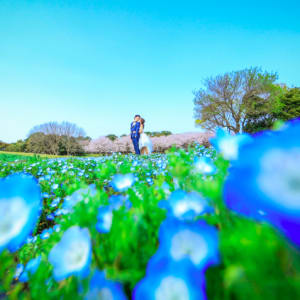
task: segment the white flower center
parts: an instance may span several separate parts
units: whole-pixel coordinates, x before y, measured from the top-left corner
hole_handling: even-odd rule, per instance
[[[124,178],[117,183],[119,184],[117,184],[119,189],[124,189],[131,186],[131,179],[126,177]]]
[[[155,294],[155,299],[158,300],[188,300],[190,299],[189,292],[188,288],[184,280],[172,276],[168,276],[163,279],[160,283],[159,287],[156,289]]]
[[[72,270],[80,270],[85,265],[88,258],[89,252],[89,245],[83,241],[74,241],[74,242],[70,244],[68,251],[65,252],[65,262],[69,269]]]
[[[181,216],[185,213],[191,210],[196,212],[198,214],[202,212],[204,208],[202,204],[198,202],[194,201],[191,200],[187,198],[177,202],[174,208],[174,214],[176,217],[180,217]]]
[[[0,220],[0,246],[5,244],[18,235],[23,228],[27,221],[30,213],[30,208],[21,197],[15,197],[14,198],[4,199],[0,199],[0,211],[2,212]]]
[[[219,144],[220,151],[223,155],[225,159],[237,159],[238,155],[238,145],[237,141],[235,137],[228,137],[223,139],[222,139]]]
[[[196,168],[199,172],[208,173],[212,172],[213,168],[212,166],[205,162],[201,161],[196,164]]]
[[[294,149],[287,150],[275,149],[270,151],[262,157],[260,162],[261,168],[261,172],[258,177],[257,181],[260,188],[270,199],[274,203],[284,208],[292,210],[300,210],[300,148],[292,148]]]
[[[113,300],[114,298],[114,297],[110,289],[105,287],[99,290],[96,288],[91,291],[86,295],[85,299],[90,300]]]
[[[108,230],[110,229],[112,224],[113,216],[112,212],[108,212],[104,214],[103,219],[103,223],[104,227],[108,229]]]
[[[112,293],[110,289],[106,288],[102,288],[98,293],[97,298],[99,300],[113,300],[114,298]]]
[[[174,260],[179,260],[185,257],[185,256],[189,256],[193,263],[197,265],[207,256],[208,250],[207,244],[203,237],[195,232],[188,230],[183,230],[174,235],[171,242],[171,247],[170,251],[172,256]]]

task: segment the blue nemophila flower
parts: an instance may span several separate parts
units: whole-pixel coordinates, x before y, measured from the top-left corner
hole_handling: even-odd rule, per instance
[[[267,220],[284,232],[293,242],[300,246],[300,180],[300,121],[294,122],[281,130],[273,132],[265,132],[255,138],[254,142],[244,147],[240,152],[239,160],[234,163],[229,171],[229,175],[225,183],[224,190],[224,195],[226,203],[228,207],[242,214],[259,219]]]
[[[18,264],[15,271],[13,278],[16,279],[18,279],[24,270],[24,265],[22,264]]]
[[[40,264],[41,260],[41,256],[39,256],[35,258],[30,260],[25,267],[24,271],[21,274],[18,279],[22,282],[27,282],[29,278],[29,274],[34,274],[37,270]]]
[[[168,219],[161,224],[159,235],[159,239],[160,245],[156,253],[150,260],[148,264],[149,269],[156,266],[159,261],[165,260],[170,263],[177,262],[187,259],[191,261],[193,265],[199,269],[205,269],[211,265],[219,263],[218,238],[217,230],[214,227],[210,226],[204,221],[201,220],[193,223],[188,223],[174,219]]]
[[[59,243],[54,246],[51,251],[48,258],[50,263],[53,265],[53,273],[55,280],[59,281],[64,279],[72,275],[77,275],[81,277],[88,275],[92,249],[91,248],[91,241],[90,234],[87,228],[81,228],[77,226],[74,226],[65,231]]]
[[[120,174],[115,174],[111,182],[112,187],[117,191],[120,192],[127,190],[128,188],[132,186],[135,180],[135,178],[133,174],[124,174],[126,175]]]
[[[120,195],[111,195],[109,199],[109,206],[114,209],[118,210],[121,206],[125,205],[126,208],[131,208],[132,204],[128,198],[128,196]]]
[[[55,232],[59,232],[61,228],[62,227],[58,224],[57,224],[53,226],[53,231]]]
[[[239,148],[244,145],[251,142],[251,137],[247,134],[242,134],[232,135],[220,128],[218,128],[216,132],[216,136],[215,137],[210,139],[211,144],[215,147],[217,151],[221,153],[225,159],[232,160],[236,160],[238,157],[239,152]]]
[[[170,185],[166,182],[164,181],[162,185],[161,186],[161,187],[163,190],[166,197],[169,197],[171,193],[171,192],[170,188],[171,189]],[[167,201],[160,201],[159,206],[159,207],[167,209],[168,208],[168,204]]]
[[[46,219],[52,221],[50,220],[54,220],[55,217],[54,214],[50,214],[46,216]]]
[[[70,213],[70,209],[64,208],[62,208],[57,210],[52,214],[55,216],[65,215],[69,213]]]
[[[42,193],[42,197],[45,198],[49,198],[51,196],[47,193]]]
[[[57,207],[57,206],[60,202],[61,198],[59,197],[54,199],[53,199],[50,205],[51,208]]]
[[[98,232],[103,233],[107,233],[110,231],[112,223],[113,215],[113,208],[112,208],[109,206],[100,206],[99,209],[97,217],[97,221],[96,228]]]
[[[45,177],[44,176],[40,176],[42,177],[38,178],[39,183],[40,182],[45,180]],[[38,173],[38,175],[39,175],[39,174]]]
[[[27,243],[35,243],[37,239],[37,237],[35,236],[31,236],[31,235],[27,237],[26,242]]]
[[[83,200],[86,195],[95,196],[97,191],[96,190],[96,185],[94,184],[92,184],[87,187],[88,188],[83,188],[76,191],[70,196],[67,196],[64,201],[63,204],[63,209],[70,210],[68,211],[72,210],[73,206],[75,206],[78,202],[83,201]]]
[[[54,184],[53,184],[51,188],[54,190],[56,190],[59,186],[60,185],[56,183]]]
[[[210,175],[215,174],[217,170],[216,167],[211,159],[207,157],[196,157],[194,161],[194,167],[195,171],[206,175]]]
[[[0,220],[0,254],[3,249],[7,248],[12,252],[18,249],[25,241],[34,228],[38,219],[40,213],[41,199],[40,189],[35,178],[31,176],[22,174],[15,174],[0,180],[0,212],[6,212],[2,214]]]
[[[133,299],[138,300],[142,299],[145,300],[174,300],[172,299],[181,300],[197,300],[206,299],[205,288],[205,282],[203,274],[193,267],[188,260],[186,260],[176,264],[166,264],[168,265],[160,264],[156,265],[156,268],[147,271],[146,277],[139,282],[134,289],[133,294]]]
[[[146,180],[149,185],[153,185],[153,179],[151,177],[147,177],[149,178],[146,178]]]
[[[184,191],[180,190],[175,190],[177,191],[172,192],[167,201],[160,201],[160,207],[168,209],[169,215],[179,219],[185,220],[189,220],[193,219],[197,216],[213,211],[213,209],[205,198],[198,194],[194,192],[188,193]]]
[[[125,300],[127,299],[122,289],[122,286],[118,283],[108,280],[105,277],[105,273],[97,270],[96,271],[92,278],[90,282],[89,289],[89,290],[85,297],[86,300],[106,299],[113,300]]]
[[[45,229],[41,232],[40,237],[40,238],[44,240],[49,238],[53,231],[53,229],[51,228],[47,229]]]

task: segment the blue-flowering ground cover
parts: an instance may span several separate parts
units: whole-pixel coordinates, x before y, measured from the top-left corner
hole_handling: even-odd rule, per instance
[[[4,157],[0,161],[0,298],[21,299],[134,299],[180,300],[191,299],[300,299],[300,121],[292,121],[276,131],[268,131],[251,138],[247,136],[233,137],[220,130],[211,142],[216,150],[196,145],[187,150],[173,149],[166,154],[153,154],[149,156],[122,155],[116,154],[107,157],[50,159],[34,157],[29,159]]]

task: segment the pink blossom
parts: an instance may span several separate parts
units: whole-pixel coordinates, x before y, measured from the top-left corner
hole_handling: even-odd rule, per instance
[[[209,138],[213,136],[213,133],[209,132],[191,132],[189,133],[177,134],[173,134],[168,136],[152,137],[151,140],[153,144],[153,148],[154,152],[163,152],[170,148],[174,146],[178,148],[185,148],[195,142],[204,145],[209,145]],[[97,139],[91,140],[89,144],[84,147],[85,151],[89,153],[107,153],[118,152],[125,153],[134,152],[133,146],[129,134],[128,136],[124,136],[117,139],[114,142],[109,139],[105,137],[100,137]]]

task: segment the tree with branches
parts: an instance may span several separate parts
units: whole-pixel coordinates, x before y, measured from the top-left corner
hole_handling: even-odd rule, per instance
[[[47,153],[56,155],[59,154],[64,154],[68,155],[73,154],[82,153],[82,148],[79,142],[85,139],[86,135],[85,131],[81,128],[76,125],[76,124],[65,121],[61,123],[55,122],[50,122],[38,125],[32,128],[29,134],[27,141],[27,147],[28,151],[32,151],[38,153]]]
[[[273,111],[278,103],[279,95],[281,90],[278,86],[274,84],[277,79],[277,74],[265,72],[258,68],[252,68],[231,72],[206,79],[204,83],[205,88],[199,90],[194,93],[194,113],[196,120],[196,125],[212,131],[217,127],[227,128],[230,132],[237,133],[243,132],[246,125],[248,116],[255,112],[259,109],[261,113]]]

